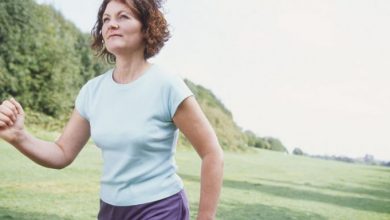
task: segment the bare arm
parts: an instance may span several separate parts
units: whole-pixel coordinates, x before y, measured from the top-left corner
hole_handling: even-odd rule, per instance
[[[181,103],[173,118],[175,124],[188,139],[191,143],[201,158],[202,159],[201,176],[201,187],[199,208],[197,220],[204,220],[215,219],[216,212],[223,178],[223,153],[214,131],[194,97],[189,97]]]
[[[15,147],[21,152],[35,162],[46,167],[60,169],[69,165],[75,158],[89,139],[90,135],[90,129],[88,121],[81,117],[75,109],[63,132],[57,141],[51,142],[46,141],[36,138],[27,132],[24,128],[24,119],[25,115],[22,106],[13,99],[4,101],[0,107],[0,137],[7,141]]]

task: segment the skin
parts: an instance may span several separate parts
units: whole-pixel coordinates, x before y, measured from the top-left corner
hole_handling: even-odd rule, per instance
[[[90,137],[90,124],[75,109],[58,140],[51,142],[41,140],[36,138],[27,132],[24,127],[25,114],[21,105],[15,99],[11,98],[0,105],[0,137],[8,142],[33,161],[45,167],[59,169],[65,168],[75,159]],[[179,106],[173,118],[173,122],[192,144],[202,160],[201,175],[201,185],[198,220],[207,220],[215,218],[222,183],[223,171],[223,153],[213,129],[194,97],[188,97]],[[143,40],[142,25],[127,6],[117,1],[112,1],[108,5],[103,17],[104,22],[102,32],[107,50],[116,56],[116,64],[113,79],[118,83],[128,83],[140,77],[150,65],[144,58],[143,52],[145,46]]]

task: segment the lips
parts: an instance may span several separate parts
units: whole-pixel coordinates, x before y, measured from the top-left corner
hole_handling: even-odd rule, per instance
[[[112,37],[122,37],[122,35],[118,34],[112,34],[108,36],[108,40],[109,39]]]

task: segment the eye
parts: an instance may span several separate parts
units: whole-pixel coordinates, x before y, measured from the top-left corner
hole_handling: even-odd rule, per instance
[[[124,14],[120,15],[120,18],[123,19],[129,19],[129,16],[128,16]]]
[[[109,21],[109,18],[107,17],[105,17],[102,19],[103,23],[107,23],[105,22]]]

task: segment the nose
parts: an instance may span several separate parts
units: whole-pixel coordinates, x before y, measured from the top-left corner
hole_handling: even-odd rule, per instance
[[[103,26],[106,26],[106,30],[114,29],[118,29],[119,27],[119,26],[116,20],[112,19],[111,19],[105,23],[103,23]]]
[[[119,25],[115,23],[111,23],[109,26],[109,29],[118,29],[119,27]]]

